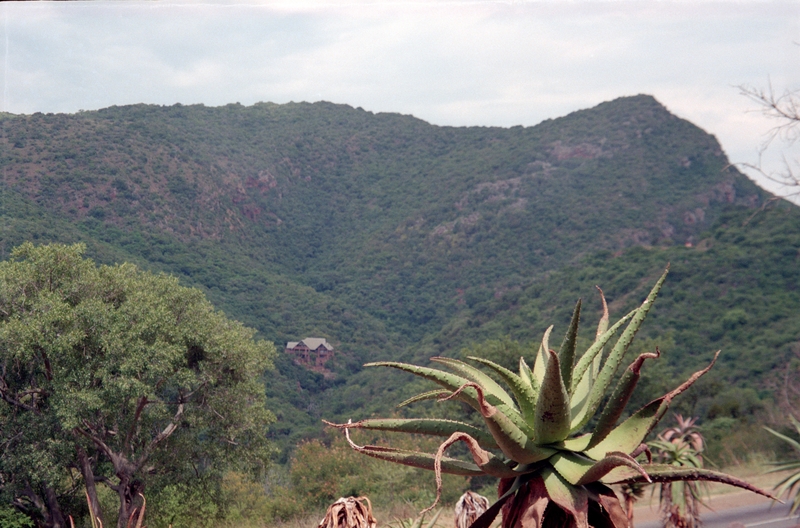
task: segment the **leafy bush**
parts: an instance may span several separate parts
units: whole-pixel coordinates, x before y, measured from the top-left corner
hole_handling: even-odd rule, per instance
[[[400,466],[379,460],[366,460],[353,451],[342,438],[336,437],[329,447],[318,439],[301,443],[292,460],[290,471],[291,492],[303,511],[307,511],[327,505],[340,497],[355,496],[368,496],[377,507],[407,502],[422,504],[433,500],[431,477],[412,468]],[[449,474],[446,479],[450,489],[444,497],[444,501],[455,502],[467,486],[467,480]],[[429,440],[412,439],[407,445],[423,448],[435,445]]]
[[[191,487],[185,484],[166,485],[151,496],[148,506],[148,519],[147,524],[152,528],[195,528],[209,528],[219,525],[219,507],[213,493],[199,486]]]
[[[35,525],[33,521],[27,516],[15,509],[10,507],[0,507],[0,526],[4,528],[34,528]]]

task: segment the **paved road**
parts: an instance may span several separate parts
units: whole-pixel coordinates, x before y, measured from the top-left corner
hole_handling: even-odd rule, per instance
[[[761,503],[715,512],[704,512],[701,516],[703,528],[757,528],[790,528],[800,526],[800,517],[796,514],[790,517],[789,513],[790,505],[776,504],[771,507],[771,503]],[[658,520],[639,523],[635,523],[635,528],[660,528],[661,524]]]

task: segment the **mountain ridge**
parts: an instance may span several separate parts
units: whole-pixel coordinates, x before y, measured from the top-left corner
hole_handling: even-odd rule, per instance
[[[284,420],[276,426],[276,437],[312,435],[319,431],[318,414],[328,409],[332,418],[363,405],[384,405],[387,388],[359,367],[365,360],[425,358],[506,334],[526,341],[544,328],[521,328],[521,316],[563,317],[552,305],[561,285],[572,293],[586,290],[589,270],[610,284],[610,296],[627,288],[631,300],[642,283],[674,255],[696,255],[704,241],[718,240],[713,259],[687,258],[701,268],[680,272],[711,277],[710,266],[724,267],[727,254],[769,229],[755,221],[751,232],[737,227],[770,197],[730,165],[717,140],[691,123],[673,115],[652,96],[641,95],[614,100],[530,127],[440,127],[408,115],[370,112],[332,103],[229,105],[221,107],[136,105],[70,114],[2,117],[1,246],[5,252],[24,240],[88,243],[89,255],[101,262],[130,260],[146,268],[178,275],[187,284],[201,287],[217,306],[279,345],[309,335],[324,337],[345,352],[331,381],[282,360],[267,385],[271,405]],[[791,211],[769,230],[770,243],[753,253],[764,259],[772,250],[791,258],[798,220]],[[794,275],[788,281],[766,280],[772,297],[777,284],[790,289]],[[779,330],[782,348],[792,330],[784,324]],[[789,316],[769,301],[780,322]],[[764,266],[771,278],[782,269]],[[739,271],[725,276],[742,281]],[[676,331],[677,344],[688,337]],[[575,299],[559,299],[567,307]]]

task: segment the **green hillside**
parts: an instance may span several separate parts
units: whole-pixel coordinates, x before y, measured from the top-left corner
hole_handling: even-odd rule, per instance
[[[442,353],[457,355],[462,347],[506,335],[523,340],[536,339],[550,322],[563,326],[573,303],[581,295],[591,307],[594,283],[603,287],[617,313],[638,302],[643,287],[670,261],[673,272],[645,335],[664,337],[665,367],[681,373],[705,362],[715,348],[725,348],[716,376],[766,390],[768,373],[785,363],[800,333],[797,325],[799,224],[795,207],[785,205],[759,214],[743,228],[743,224],[768,195],[731,167],[714,137],[672,114],[652,97],[643,95],[618,99],[528,128],[437,127],[410,116],[377,114],[330,103],[209,107],[136,105],[68,115],[19,115],[2,120],[1,256],[23,241],[83,241],[98,262],[132,261],[145,268],[179,275],[185,283],[202,288],[216,305],[278,344],[312,335],[326,337],[341,351],[330,377],[308,371],[283,357],[266,383],[271,405],[280,419],[271,433],[277,441],[318,434],[320,416],[335,418],[381,410],[397,399],[386,380],[404,381],[403,377],[361,370],[360,363],[373,358],[423,358]]]

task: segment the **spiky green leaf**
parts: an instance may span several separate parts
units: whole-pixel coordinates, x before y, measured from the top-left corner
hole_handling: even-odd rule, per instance
[[[657,354],[646,353],[640,355],[626,370],[608,401],[604,409],[592,434],[592,439],[587,448],[593,447],[606,438],[613,429],[624,410],[633,392],[640,377],[640,369],[645,359],[658,357]]]
[[[397,405],[398,408],[402,407],[421,401],[437,400],[447,396],[452,392],[445,389],[433,389],[435,390],[428,391],[412,397],[404,401]]]
[[[476,368],[457,359],[441,357],[434,357],[430,360],[432,361],[446,365],[472,381],[476,382],[483,387],[488,400],[492,396],[496,397],[499,401],[512,408],[516,408],[515,403],[511,397],[501,386],[490,377]]]
[[[588,519],[588,495],[586,490],[582,487],[572,486],[557,473],[549,468],[545,468],[542,472],[542,476],[548,496],[554,502],[563,510],[572,516],[574,520],[576,528],[589,528]]]
[[[601,352],[608,342],[615,336],[619,329],[635,315],[638,309],[637,308],[624,316],[600,336],[581,357],[578,361],[575,367],[573,377],[573,384],[579,383],[588,376],[592,380],[592,371],[590,368],[595,360],[599,357]]]
[[[740,479],[724,473],[702,468],[690,468],[661,464],[642,464],[641,468],[646,472],[652,482],[656,483],[682,481],[706,481],[719,482],[751,491],[769,498],[778,500],[775,496]],[[618,484],[625,483],[646,482],[647,478],[635,469],[625,466],[621,466],[614,469],[601,479],[601,482],[608,484]]]
[[[471,436],[485,449],[494,449],[498,447],[493,437],[484,430],[463,422],[443,419],[411,418],[413,419],[369,419],[347,424],[327,424],[340,428],[375,430],[448,437],[455,432],[462,432]]]
[[[555,450],[539,446],[534,441],[533,435],[521,429],[503,412],[497,407],[490,406],[482,397],[482,391],[477,390],[479,409],[490,432],[504,455],[510,459],[522,464],[534,463],[546,459],[553,454]]]
[[[581,305],[581,300],[579,299],[575,306],[571,320],[564,338],[560,347],[558,355],[561,368],[561,374],[564,386],[567,388],[568,392],[572,390],[572,377],[575,364],[575,354],[580,317]]]
[[[591,440],[591,433],[587,433],[576,437],[568,438],[555,444],[554,447],[563,450],[575,452],[581,452],[585,450]]]
[[[515,495],[522,485],[532,479],[539,478],[538,476],[527,476],[522,476],[516,477],[509,488],[498,498],[499,499],[474,521],[470,528],[490,528],[490,527],[499,513],[504,504]]]
[[[516,399],[523,418],[527,423],[532,423],[534,417],[536,401],[536,394],[533,390],[530,384],[526,383],[522,378],[509,370],[489,360],[477,357],[470,356],[468,359],[485,365],[495,371],[511,389]]]
[[[549,338],[554,326],[551,326],[547,328],[544,334],[539,348],[534,361],[533,372],[533,380],[538,387],[541,387],[545,373],[549,355]]]
[[[549,462],[562,477],[572,485],[582,485],[597,481],[617,467],[626,466],[641,472],[641,466],[631,457],[623,453],[608,453],[601,461],[595,461],[578,453],[566,452],[562,451],[550,458]]]
[[[476,410],[480,412],[481,410],[476,391],[473,387],[467,387],[462,390],[459,389],[474,382],[463,377],[441,370],[397,362],[375,362],[365,364],[364,367],[384,366],[394,368],[411,373],[432,381],[448,389],[452,392],[457,392],[457,399],[466,403]],[[520,429],[529,436],[533,436],[533,430],[516,409],[505,404],[494,395],[488,394],[489,403],[494,405]]]
[[[522,355],[519,361],[519,375],[521,379],[530,385],[535,389],[533,382],[533,374],[529,366]]]
[[[569,433],[570,419],[570,413],[569,398],[561,376],[559,360],[555,352],[550,350],[546,373],[540,390],[535,412],[534,427],[537,444],[548,444],[564,440]]]
[[[705,368],[694,373],[688,380],[666,395],[649,403],[630,417],[608,434],[605,438],[592,448],[586,450],[586,454],[596,460],[600,460],[607,452],[616,451],[630,453],[640,445],[646,436],[658,422],[668,409],[672,399],[687,389],[714,365],[719,355],[719,350],[710,364]]]
[[[659,279],[635,314],[615,345],[612,349],[592,388],[584,411],[571,426],[574,431],[580,430],[594,415],[603,399],[623,359],[624,355],[652,306],[666,278],[668,268]]]
[[[609,312],[608,307],[603,291],[597,286],[595,286],[600,294],[603,313],[597,327],[595,340],[597,340],[607,331],[609,323]]]
[[[413,451],[377,446],[368,445],[359,448],[358,451],[371,457],[418,468],[430,470],[434,469],[435,456],[431,454]],[[472,476],[483,475],[484,473],[478,466],[471,462],[467,462],[447,457],[442,457],[442,471],[446,473],[465,476]]]

